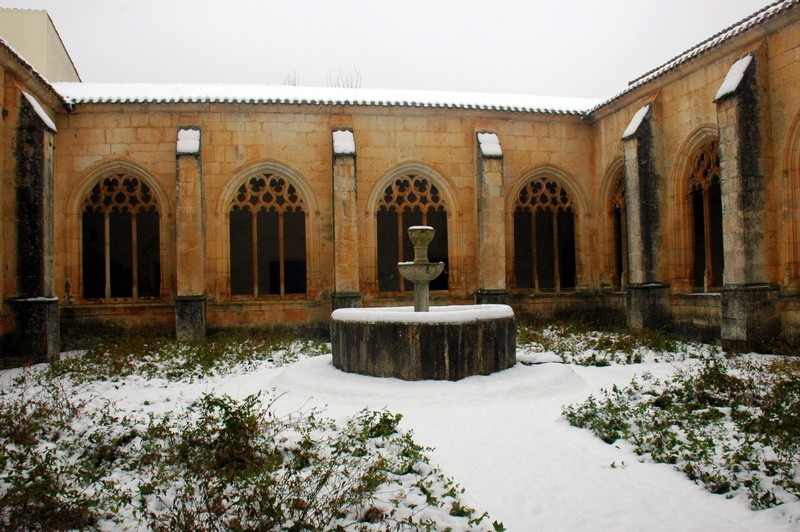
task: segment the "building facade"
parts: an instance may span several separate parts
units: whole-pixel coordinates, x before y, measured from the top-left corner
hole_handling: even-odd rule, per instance
[[[668,328],[688,337],[720,342],[727,348],[767,350],[800,342],[800,11],[794,0],[775,3],[631,83],[625,91],[602,103],[525,98],[513,102],[501,97],[286,87],[104,85],[49,82],[6,42],[0,48],[4,93],[2,160],[0,330],[5,336],[4,357],[45,358],[58,351],[59,327],[160,328],[184,337],[202,336],[208,328],[327,322],[333,307],[408,304],[411,289],[398,277],[396,263],[413,256],[404,231],[410,225],[430,224],[438,230],[429,257],[446,262],[445,272],[431,287],[433,304],[507,301],[519,314],[543,318],[571,315],[606,316],[635,328]]]

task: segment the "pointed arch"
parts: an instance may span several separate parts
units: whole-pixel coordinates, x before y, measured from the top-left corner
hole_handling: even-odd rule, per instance
[[[319,224],[318,202],[306,179],[295,169],[278,161],[264,160],[248,164],[238,169],[222,189],[216,205],[217,235],[218,276],[222,279],[222,297],[240,296],[248,298],[285,298],[306,297],[314,291],[318,277],[317,236]]]
[[[166,297],[170,293],[170,275],[164,273],[172,271],[172,258],[169,244],[172,240],[169,220],[172,216],[169,198],[161,183],[143,166],[128,158],[117,157],[101,161],[87,169],[66,200],[67,255],[65,279],[69,285],[64,292],[85,301],[107,301],[120,298],[135,301]]]
[[[674,210],[672,234],[673,248],[672,256],[673,280],[677,289],[689,289],[693,287],[701,287],[706,290],[713,286],[721,286],[722,246],[721,224],[722,220],[719,173],[718,130],[714,125],[706,124],[695,129],[681,144],[674,162],[670,179],[670,191],[671,205]],[[708,174],[708,178],[701,178],[703,173]]]
[[[598,209],[601,216],[601,225],[602,237],[600,241],[603,248],[603,268],[612,287],[624,290],[628,282],[628,243],[627,220],[627,207],[625,191],[625,171],[624,158],[618,156],[611,163],[605,172],[601,186],[600,198],[602,202]]]
[[[375,250],[371,258],[372,275],[368,276],[373,286],[373,291],[389,293],[413,289],[411,285],[401,280],[395,263],[405,260],[413,260],[413,250],[404,231],[410,226],[423,224],[432,226],[438,231],[429,247],[429,259],[433,262],[445,262],[445,271],[430,284],[431,290],[450,290],[453,271],[459,269],[450,259],[454,256],[455,216],[461,217],[461,208],[452,183],[441,173],[426,164],[415,161],[407,161],[388,170],[377,182],[369,194],[366,215],[369,221],[367,238]]]
[[[786,222],[779,225],[782,235],[782,251],[784,266],[784,281],[792,291],[800,290],[800,111],[795,117],[792,123],[787,136],[784,158],[784,165],[783,202],[782,209],[784,213],[782,218]]]
[[[573,289],[579,285],[583,266],[577,260],[584,245],[577,236],[586,232],[584,217],[588,210],[585,193],[580,185],[566,173],[556,168],[547,166],[534,169],[526,173],[516,181],[507,198],[507,212],[515,214],[507,220],[507,256],[514,258],[508,262],[507,278],[509,286],[518,289],[531,289],[535,291]]]

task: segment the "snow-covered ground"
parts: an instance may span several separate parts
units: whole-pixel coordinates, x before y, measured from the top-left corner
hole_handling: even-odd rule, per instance
[[[262,390],[273,390],[281,396],[274,407],[285,412],[320,406],[330,418],[353,416],[366,407],[403,413],[401,428],[414,431],[416,443],[434,448],[431,461],[466,489],[462,501],[502,522],[509,531],[542,530],[800,530],[800,503],[787,504],[767,511],[753,512],[744,496],[731,499],[708,493],[669,465],[642,463],[627,445],[609,446],[588,431],[572,427],[561,415],[562,406],[582,401],[589,395],[614,384],[626,386],[634,375],[648,371],[657,376],[669,376],[680,362],[587,367],[550,362],[528,365],[532,362],[556,360],[553,354],[519,354],[527,361],[495,375],[468,378],[458,382],[409,382],[343,373],[332,366],[330,355],[305,358],[282,368],[265,363],[249,371],[180,382],[136,377],[80,385],[82,397],[109,400],[122,410],[152,412],[180,411],[204,393],[212,392],[242,398]],[[0,371],[0,385],[7,385],[21,370]]]

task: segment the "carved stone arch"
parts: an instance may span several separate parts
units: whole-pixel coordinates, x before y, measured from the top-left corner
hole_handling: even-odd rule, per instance
[[[781,233],[784,282],[789,290],[793,292],[800,291],[800,111],[793,120],[787,136],[784,160],[783,204],[781,208],[783,212],[782,218],[786,222],[779,225]]]
[[[599,199],[600,203],[597,207],[601,235],[599,239],[602,273],[601,283],[623,289],[627,284],[627,218],[625,196],[625,165],[624,158],[620,156],[615,158],[608,166],[602,178]]]
[[[671,250],[668,255],[668,260],[671,265],[671,274],[673,286],[678,290],[689,290],[694,282],[694,268],[693,259],[694,255],[693,216],[690,201],[690,176],[695,157],[707,145],[711,142],[718,142],[718,129],[713,124],[705,124],[692,131],[682,142],[677,152],[671,168],[668,184],[667,196],[670,200],[667,207],[668,219],[672,219],[671,228]]]
[[[173,219],[172,204],[164,186],[147,168],[133,159],[122,157],[114,157],[97,162],[85,170],[76,185],[70,191],[65,201],[66,257],[64,269],[65,290],[65,300],[68,304],[73,296],[83,294],[82,266],[83,256],[82,227],[82,212],[87,195],[102,178],[111,174],[131,174],[145,183],[154,196],[160,217],[159,229],[160,243],[160,255],[162,267],[161,276],[161,298],[167,297],[171,293],[174,267],[173,224],[169,222]]]
[[[460,201],[455,192],[456,188],[453,182],[441,172],[430,165],[419,161],[406,161],[388,169],[374,185],[367,198],[365,217],[368,221],[365,227],[365,241],[368,248],[373,251],[369,254],[368,270],[363,278],[368,280],[371,293],[379,292],[378,229],[377,225],[378,211],[384,191],[398,179],[407,176],[419,176],[428,180],[438,191],[445,211],[447,224],[448,290],[457,290],[463,271],[459,250],[463,249],[462,242],[463,236],[460,230],[463,213]]]
[[[589,259],[585,250],[589,249],[588,242],[589,226],[588,228],[589,210],[587,196],[584,187],[568,174],[560,169],[552,166],[541,166],[528,171],[518,178],[510,188],[506,201],[506,212],[510,214],[507,218],[506,233],[507,273],[507,286],[518,288],[515,273],[517,258],[515,251],[515,215],[517,203],[521,193],[532,181],[543,178],[550,178],[569,195],[569,204],[562,203],[556,210],[568,210],[574,214],[574,262],[575,274],[574,284],[577,289],[586,287],[586,274],[589,270]],[[538,289],[534,281],[534,289]]]
[[[302,210],[305,215],[305,238],[307,279],[306,294],[309,298],[317,297],[322,290],[319,286],[320,240],[320,221],[319,202],[307,179],[297,170],[287,164],[274,160],[266,159],[248,163],[236,170],[222,188],[216,202],[214,216],[217,221],[215,225],[215,253],[218,258],[214,291],[217,298],[226,299],[231,298],[230,218],[229,214],[237,192],[248,179],[260,174],[279,176],[283,178],[297,190],[302,200]]]

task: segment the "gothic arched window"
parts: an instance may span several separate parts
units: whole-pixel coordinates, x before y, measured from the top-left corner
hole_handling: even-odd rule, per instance
[[[540,290],[553,290],[558,291],[575,287],[576,281],[575,230],[574,206],[566,189],[554,178],[545,175],[532,178],[521,190],[516,200],[514,212],[514,248],[515,284],[516,288]]]
[[[139,177],[126,173],[114,173],[103,177],[90,191],[84,200],[82,212],[82,233],[83,297],[89,299],[158,297],[160,293],[161,274],[160,261],[160,221],[157,201],[149,187]]]
[[[620,171],[616,178],[616,183],[611,201],[612,226],[613,236],[613,254],[614,261],[613,286],[624,289],[627,284],[628,268],[628,252],[627,219],[624,172]]]
[[[689,199],[693,220],[692,228],[693,248],[694,286],[701,287],[706,291],[713,287],[722,287],[724,263],[722,225],[722,211],[719,158],[716,141],[711,141],[697,152],[694,158],[689,178]]]
[[[437,187],[432,184],[428,177],[416,175],[406,175],[395,179],[383,192],[378,202],[377,217],[378,283],[380,292],[393,292],[413,289],[413,285],[400,277],[397,266],[398,262],[414,260],[413,247],[407,235],[407,229],[411,226],[425,225],[433,227],[436,232],[427,252],[430,262],[445,262],[445,268],[441,275],[430,283],[430,290],[448,290],[448,234],[446,205]]]
[[[305,294],[307,289],[306,235],[304,202],[297,189],[284,176],[263,173],[250,176],[236,191],[230,209],[230,274],[232,295],[246,295],[256,297],[266,295]]]

